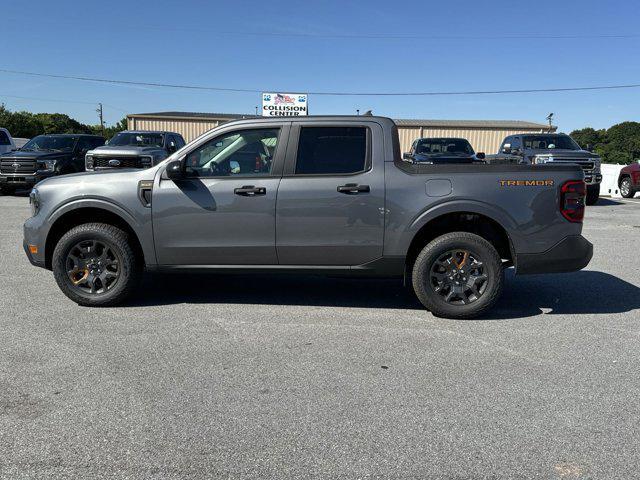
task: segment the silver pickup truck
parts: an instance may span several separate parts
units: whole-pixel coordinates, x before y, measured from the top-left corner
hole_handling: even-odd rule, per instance
[[[85,159],[85,170],[90,171],[117,168],[146,168],[156,165],[186,144],[183,138],[179,133],[163,131],[124,131],[118,133],[104,145],[86,152]]]
[[[427,309],[439,316],[465,319],[482,314],[496,302],[502,292],[504,268],[514,266],[517,274],[576,271],[589,264],[593,246],[581,236],[585,192],[584,173],[577,165],[422,165],[402,161],[397,129],[392,120],[380,117],[336,116],[254,119],[229,122],[196,139],[158,165],[144,170],[92,172],[48,179],[35,187],[30,196],[33,214],[24,224],[24,247],[29,260],[36,266],[52,269],[58,285],[69,298],[81,305],[98,306],[119,304],[134,290],[144,269],[164,271],[188,270],[310,273],[404,278]]]

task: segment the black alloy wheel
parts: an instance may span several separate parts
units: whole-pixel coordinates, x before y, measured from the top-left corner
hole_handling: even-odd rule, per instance
[[[120,274],[120,267],[121,261],[114,247],[105,242],[93,239],[80,241],[67,252],[66,267],[68,278],[74,288],[81,290],[84,294],[104,294],[117,284]]]
[[[437,257],[430,270],[429,283],[430,288],[446,302],[453,305],[463,305],[470,304],[479,300],[486,290],[488,277],[484,272],[484,265],[479,255],[467,250],[450,250]]]

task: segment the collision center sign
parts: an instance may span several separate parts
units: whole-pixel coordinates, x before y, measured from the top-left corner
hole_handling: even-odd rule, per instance
[[[262,93],[262,116],[304,116],[308,115],[307,94],[283,93]]]

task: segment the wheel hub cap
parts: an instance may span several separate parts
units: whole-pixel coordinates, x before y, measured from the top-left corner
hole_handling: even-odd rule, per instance
[[[67,255],[66,264],[67,275],[72,285],[85,293],[94,294],[104,293],[112,288],[116,283],[120,275],[120,262],[113,248],[106,243],[96,240],[85,240],[78,243],[72,247]]]
[[[439,256],[432,265],[429,276],[429,288],[448,303],[459,305],[466,305],[476,301],[485,293],[488,277],[485,272],[485,267],[478,255],[466,250],[450,250]]]

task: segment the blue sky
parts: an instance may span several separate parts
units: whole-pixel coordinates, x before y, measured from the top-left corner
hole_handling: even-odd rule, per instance
[[[3,67],[7,69],[142,81],[285,91],[442,91],[541,88],[640,83],[640,38],[533,38],[487,39],[492,35],[640,35],[640,1],[537,1],[533,2],[460,0],[454,1],[256,1],[154,0],[96,2],[34,1],[6,3],[3,7]],[[357,108],[396,118],[468,119],[513,119],[543,122],[550,111],[563,132],[589,125],[600,129],[625,120],[640,121],[640,89],[629,90],[452,97],[309,97],[311,114],[354,113]],[[252,113],[261,100],[258,93],[201,92],[101,84],[0,73],[0,101],[12,109],[66,113],[86,123],[97,123],[94,103],[104,102],[106,123],[114,123],[126,114],[170,110],[235,113]],[[324,35],[411,35],[464,37],[452,39],[342,38],[315,36]],[[264,32],[313,36],[259,36]]]

